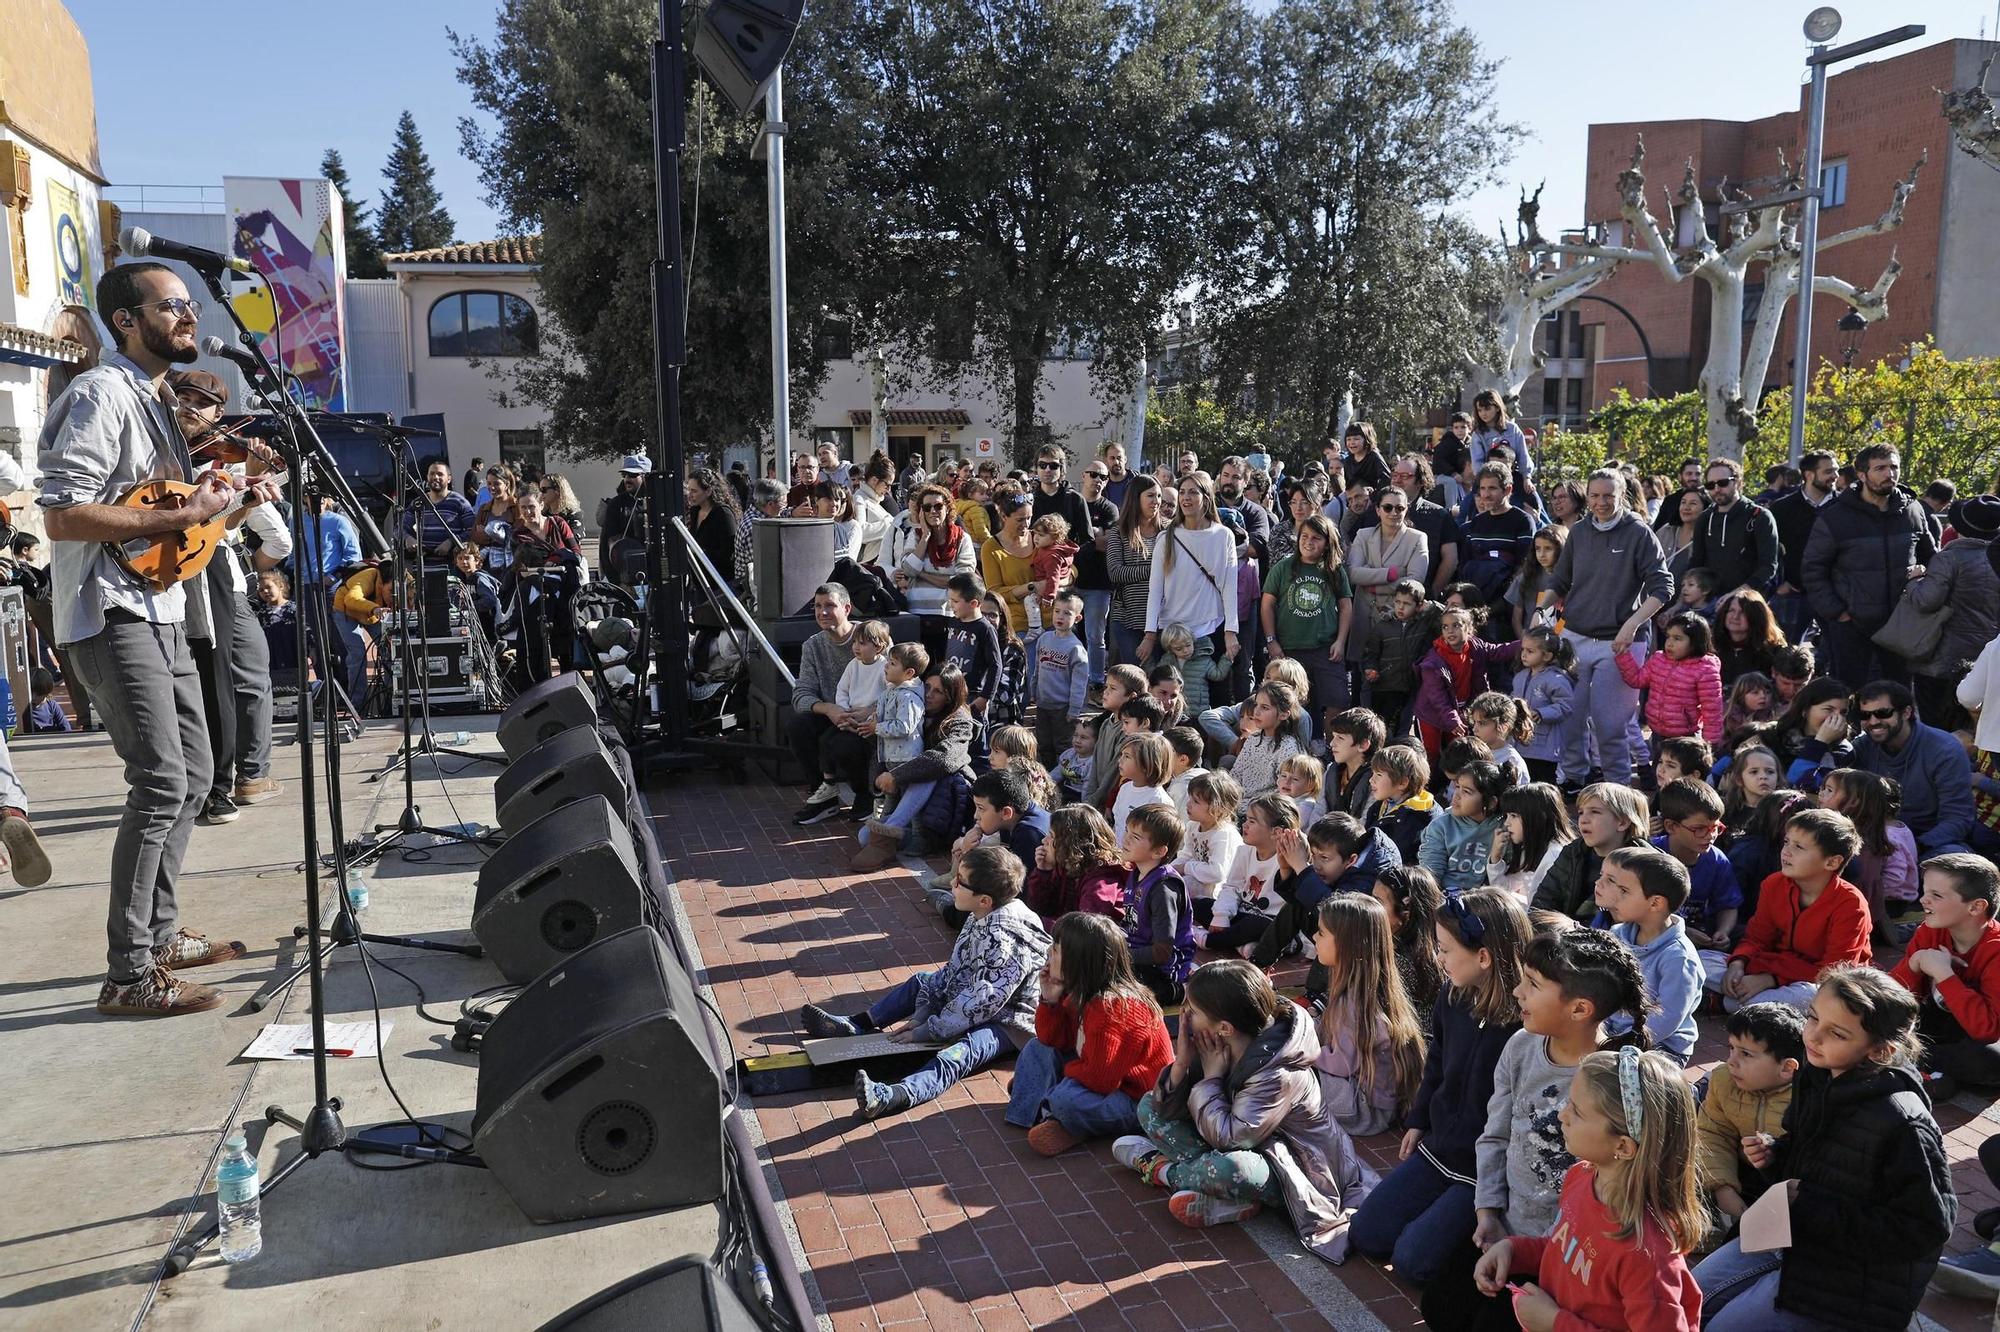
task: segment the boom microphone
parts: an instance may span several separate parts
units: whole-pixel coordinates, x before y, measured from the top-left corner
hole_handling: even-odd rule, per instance
[[[216,335],[208,335],[201,339],[200,348],[204,355],[228,359],[237,366],[252,383],[258,382],[264,375],[263,366],[248,351],[232,346]]]
[[[119,246],[126,255],[172,260],[185,263],[202,273],[219,274],[225,269],[248,275],[255,272],[253,265],[247,260],[180,242],[154,236],[142,227],[128,227],[120,233]]]

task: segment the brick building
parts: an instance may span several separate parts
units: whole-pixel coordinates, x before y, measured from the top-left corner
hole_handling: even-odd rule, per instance
[[[1872,286],[1894,250],[1904,268],[1888,296],[1888,317],[1867,329],[1855,363],[1897,356],[1908,343],[1929,334],[1953,357],[2000,355],[2000,249],[1991,242],[2000,226],[2000,172],[1955,151],[1938,92],[1972,84],[1993,42],[1954,40],[1838,71],[1830,76],[1823,153],[1821,239],[1874,220],[1887,207],[1894,186],[1924,150],[1930,155],[1899,229],[1822,252],[1819,272]],[[1650,206],[1665,225],[1663,191],[1679,189],[1684,161],[1692,158],[1704,198],[1710,234],[1721,239],[1720,189],[1724,180],[1762,195],[1775,190],[1779,151],[1794,165],[1803,158],[1808,89],[1802,84],[1798,108],[1754,121],[1687,120],[1593,124],[1589,131],[1585,203],[1587,219],[1606,225],[1613,241],[1627,240],[1615,182],[1630,160],[1636,134],[1644,133]],[[1708,350],[1709,289],[1696,277],[1670,284],[1651,264],[1630,263],[1594,291],[1625,308],[1645,330],[1654,357],[1652,382],[1639,339],[1622,315],[1598,302],[1584,301],[1561,312],[1581,325],[1590,355],[1589,403],[1599,407],[1622,385],[1636,396],[1672,394],[1694,387]],[[1821,295],[1814,304],[1814,360],[1841,357],[1843,304]],[[1797,302],[1787,312],[1766,388],[1789,384]],[[1744,318],[1753,320],[1758,305],[1754,270]]]

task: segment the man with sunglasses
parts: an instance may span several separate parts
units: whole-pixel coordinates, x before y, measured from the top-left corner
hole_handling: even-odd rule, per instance
[[[1847,764],[1894,780],[1901,785],[1902,803],[1899,817],[1910,828],[1924,857],[1969,850],[1975,817],[1969,757],[1957,739],[1950,733],[1918,721],[1911,691],[1900,681],[1880,679],[1862,686],[1855,697],[1863,734],[1854,740]],[[1820,763],[1825,768],[1841,766],[1831,754]]]
[[[1083,496],[1070,486],[1065,479],[1067,456],[1063,449],[1053,444],[1045,444],[1038,450],[1035,468],[1036,483],[1033,493],[1033,511],[1031,521],[1052,513],[1062,516],[1069,524],[1068,539],[1081,549],[1093,546],[1095,533],[1089,509]]]
[[[242,944],[211,941],[179,926],[175,889],[193,824],[208,795],[213,769],[198,674],[188,642],[188,621],[207,622],[202,579],[159,591],[121,571],[104,544],[163,536],[207,523],[222,513],[246,485],[258,503],[277,499],[277,487],[267,477],[244,483],[217,469],[196,476],[165,380],[169,368],[195,361],[198,309],[178,275],[161,263],[113,266],[97,283],[97,309],[113,340],[99,365],[80,374],[49,410],[40,439],[41,493],[52,554],[56,636],[87,685],[131,784],[109,866],[108,973],[96,1005],[106,1015],[168,1016],[214,1009],[222,1000],[218,990],[185,980],[183,970],[231,960],[243,954]],[[196,481],[180,507],[127,507],[117,502],[133,485],[162,475]]]
[[[1728,458],[1717,458],[1708,462],[1703,483],[1710,503],[1695,524],[1688,567],[1713,569],[1718,577],[1717,586],[1725,591],[1747,586],[1768,597],[1774,592],[1781,575],[1781,549],[1776,524],[1769,510],[1742,495],[1742,465]]]
[[[1082,633],[1088,656],[1089,684],[1101,687],[1106,667],[1106,630],[1113,592],[1108,572],[1105,548],[1108,535],[1117,527],[1118,509],[1105,494],[1110,468],[1101,458],[1086,465],[1081,478],[1082,499],[1089,516],[1092,539],[1079,542],[1073,587],[1082,600],[1084,611]]]

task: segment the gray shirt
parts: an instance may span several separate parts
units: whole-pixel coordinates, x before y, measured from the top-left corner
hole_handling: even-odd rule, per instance
[[[113,503],[140,482],[161,477],[185,480],[190,474],[185,444],[172,412],[154,393],[151,379],[134,362],[113,350],[94,368],[81,373],[49,409],[40,438],[40,505],[46,509]],[[193,629],[206,628],[199,579],[159,592],[122,571],[100,541],[51,541],[51,576],[55,637],[64,646],[92,637],[104,628],[106,610],[117,608],[158,624],[194,621]]]
[[[1545,1235],[1555,1222],[1564,1174],[1575,1161],[1566,1148],[1559,1117],[1576,1070],[1554,1063],[1548,1055],[1549,1039],[1521,1029],[1510,1038],[1496,1065],[1485,1130],[1476,1143],[1476,1208],[1505,1210],[1508,1234],[1531,1236]]]
[[[830,631],[822,630],[806,641],[801,650],[801,663],[792,697],[792,707],[796,713],[808,713],[817,703],[835,703],[838,684],[842,674],[853,658],[853,632],[844,643],[836,640]]]
[[[1607,531],[1600,531],[1588,517],[1572,526],[1553,572],[1543,586],[1563,597],[1563,612],[1567,630],[1593,639],[1612,639],[1649,595],[1668,605],[1674,594],[1674,580],[1655,533],[1640,519],[1627,512]]]

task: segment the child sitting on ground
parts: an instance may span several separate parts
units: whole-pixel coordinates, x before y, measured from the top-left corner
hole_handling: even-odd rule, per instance
[[[1324,780],[1318,793],[1320,813],[1345,812],[1365,820],[1370,795],[1368,779],[1372,758],[1386,743],[1387,732],[1382,719],[1367,708],[1349,708],[1328,718],[1326,734],[1328,761],[1324,770]]]
[[[1681,778],[1697,778],[1706,782],[1714,762],[1711,748],[1698,736],[1666,738],[1655,745],[1655,793]],[[1656,838],[1663,833],[1660,813],[1655,805],[1649,835]]]
[[[1247,802],[1242,825],[1242,842],[1228,875],[1216,896],[1209,924],[1196,940],[1202,947],[1219,952],[1248,952],[1269,927],[1283,904],[1275,885],[1284,869],[1280,857],[1284,834],[1300,831],[1296,806],[1287,797],[1268,795]]]
[[[1320,796],[1325,768],[1319,759],[1311,754],[1295,753],[1280,762],[1276,780],[1276,793],[1292,799],[1299,809],[1302,827],[1310,828],[1319,818],[1322,812]]]
[[[1499,802],[1501,825],[1495,834],[1486,871],[1486,883],[1513,892],[1524,904],[1531,901],[1540,883],[1575,835],[1559,788],[1545,782],[1534,782],[1504,791]]]
[[[1042,977],[1033,1038],[1018,1055],[1005,1122],[1028,1130],[1028,1144],[1040,1155],[1054,1157],[1091,1138],[1133,1133],[1138,1127],[1137,1104],[1173,1059],[1173,1046],[1159,1006],[1149,989],[1136,979],[1127,945],[1116,923],[1099,915],[1073,913],[1056,922]]]
[[[1024,899],[1050,930],[1063,915],[1079,912],[1123,919],[1125,867],[1119,853],[1118,840],[1098,811],[1080,804],[1064,806],[1049,813],[1049,834],[1035,850],[1033,866],[1027,877]]]
[[[1591,923],[1599,913],[1594,896],[1604,857],[1621,846],[1645,846],[1649,817],[1645,796],[1624,784],[1598,783],[1583,788],[1576,800],[1576,837],[1561,851],[1542,879],[1531,900],[1530,909],[1560,912],[1581,923]]]
[[[1027,727],[1018,724],[999,727],[992,732],[989,742],[989,761],[993,769],[1007,768],[1019,772],[1028,783],[1031,800],[1046,810],[1052,810],[1060,804],[1060,794],[1052,777],[1039,761],[1039,744],[1033,731]]]
[[[1761,884],[1757,908],[1730,960],[1722,982],[1724,1008],[1731,1012],[1749,1003],[1781,1002],[1803,1010],[1812,1002],[1818,976],[1826,968],[1845,961],[1866,965],[1870,958],[1868,909],[1864,897],[1840,872],[1858,851],[1859,839],[1850,820],[1830,810],[1805,809],[1788,819],[1780,855],[1780,871]]]
[[[1727,746],[1751,727],[1775,720],[1778,714],[1775,685],[1769,676],[1754,670],[1739,675],[1732,685],[1724,707],[1723,724],[1723,743]]]
[[[1436,945],[1437,919],[1444,897],[1433,876],[1418,865],[1407,864],[1382,872],[1371,887],[1371,894],[1389,914],[1399,974],[1421,1029],[1428,1029],[1431,1011],[1445,983]]]
[[[1126,663],[1107,669],[1092,756],[1091,776],[1083,794],[1084,802],[1104,810],[1116,780],[1118,746],[1125,733],[1121,712],[1125,704],[1146,693],[1146,675],[1137,667]]]
[[[1026,775],[1016,769],[1004,766],[980,775],[970,786],[975,818],[971,827],[950,849],[951,865],[980,845],[1005,845],[1023,865],[1033,864],[1036,851],[1049,830],[1049,812],[1033,800]],[[957,905],[956,869],[948,869],[947,887],[934,879],[927,887],[927,894],[949,927],[959,929],[964,921],[963,908]]]
[[[2000,871],[1985,857],[1970,853],[1948,853],[1926,860],[1922,868],[1925,917],[1911,938],[1905,956],[1890,974],[1919,999],[1920,1066],[1932,1073],[1931,1098],[1934,1104],[1949,1098],[1960,1084],[1984,1089],[2000,1085],[2000,977],[2000,923],[1994,920],[1996,901],[2000,901]]]
[[[1510,779],[1493,763],[1476,760],[1467,764],[1452,780],[1450,807],[1435,815],[1421,837],[1418,862],[1435,875],[1448,895],[1483,885],[1493,837],[1501,825],[1498,809],[1500,797],[1511,785]]]
[[[1588,1054],[1569,1083],[1562,1118],[1565,1151],[1577,1160],[1563,1178],[1554,1226],[1545,1234],[1509,1236],[1485,1251],[1474,1272],[1478,1289],[1508,1325],[1526,1327],[1623,1327],[1647,1332],[1692,1331],[1700,1322],[1702,1295],[1685,1261],[1706,1231],[1689,1128],[1696,1117],[1692,1095],[1676,1069],[1665,1059],[1629,1049]],[[1512,1283],[1509,1276],[1535,1277]]]
[[[1128,734],[1120,743],[1118,755],[1119,782],[1113,800],[1109,823],[1115,828],[1122,828],[1133,811],[1143,806],[1154,805],[1173,806],[1166,788],[1172,762],[1172,750],[1165,738],[1156,734]]]
[[[1346,1211],[1375,1181],[1325,1107],[1312,1061],[1319,1050],[1310,1015],[1278,995],[1264,975],[1247,963],[1233,959],[1206,964],[1190,977],[1171,1063],[1139,1104],[1140,1134],[1117,1139],[1113,1157],[1155,1186],[1173,1190],[1168,1209],[1184,1225],[1199,1227],[1245,1221],[1267,1204],[1286,1206],[1301,1237],[1320,1257],[1337,1263],[1346,1256]]]
[[[1166,787],[1170,803],[1186,820],[1188,788],[1193,778],[1208,771],[1202,765],[1205,748],[1204,740],[1199,731],[1191,725],[1176,725],[1168,728],[1163,734],[1170,748],[1170,774]]]
[[[1258,689],[1240,721],[1242,735],[1231,771],[1248,800],[1275,793],[1279,765],[1300,749],[1291,732],[1303,710],[1302,701],[1289,685],[1269,679]]]
[[[1124,825],[1122,852],[1129,868],[1123,888],[1125,939],[1133,957],[1135,974],[1162,1005],[1178,1003],[1196,951],[1186,885],[1172,867],[1186,834],[1182,820],[1165,804],[1149,804],[1134,810]]]
[[[1194,715],[1189,709],[1184,676],[1178,667],[1170,664],[1154,666],[1148,674],[1148,694],[1160,705],[1163,715],[1162,730],[1187,724],[1192,721]]]
[[[1423,1075],[1425,1045],[1422,1030],[1403,987],[1388,911],[1371,895],[1338,892],[1319,901],[1313,945],[1316,963],[1328,978],[1320,1033],[1322,1048],[1315,1061],[1328,1114],[1350,1135],[1365,1136],[1385,1132],[1402,1119]]]
[[[972,1072],[1016,1050],[1016,1040],[1031,1035],[1041,973],[1051,942],[1040,922],[1019,898],[1026,873],[1020,860],[1003,845],[971,848],[954,866],[954,905],[968,918],[943,969],[915,974],[863,1012],[844,1017],[810,1003],[800,1011],[807,1037],[824,1038],[879,1031],[898,1043],[945,1045],[921,1069],[894,1083],[877,1083],[864,1068],[856,1077],[857,1110],[864,1119],[874,1119],[933,1100]]]
[[[1487,746],[1496,765],[1509,775],[1514,785],[1526,785],[1531,779],[1526,760],[1516,746],[1532,740],[1535,726],[1534,715],[1525,700],[1495,691],[1487,691],[1474,698],[1465,710],[1472,736]]]
[[[1368,895],[1378,875],[1401,864],[1396,845],[1380,832],[1368,829],[1352,815],[1341,813],[1320,818],[1298,835],[1280,835],[1279,868],[1274,887],[1284,904],[1248,956],[1254,964],[1267,968],[1302,945],[1309,952],[1319,907],[1330,895]],[[1306,986],[1309,998],[1326,994],[1326,975],[1317,962],[1309,972]]]
[[[1196,928],[1205,942],[1205,931],[1210,922],[1217,892],[1230,872],[1242,843],[1235,819],[1242,792],[1228,772],[1205,772],[1189,780],[1185,845],[1174,865],[1188,888]]]
[[[1819,806],[1842,813],[1854,824],[1862,847],[1845,874],[1869,903],[1873,943],[1884,952],[1893,952],[1898,945],[1893,922],[1914,910],[1920,893],[1917,844],[1913,833],[1897,816],[1900,810],[1900,786],[1894,779],[1861,769],[1841,768],[1829,772],[1822,781],[1818,799]]]
[[[1369,762],[1369,802],[1364,820],[1369,828],[1382,830],[1397,846],[1405,864],[1416,865],[1422,837],[1438,807],[1435,796],[1429,791],[1430,767],[1423,750],[1411,742],[1386,745]]]
[[[1668,854],[1685,868],[1690,883],[1686,903],[1677,910],[1685,922],[1687,939],[1700,953],[1708,988],[1719,987],[1741,916],[1742,894],[1732,865],[1715,844],[1721,830],[1722,799],[1699,777],[1680,777],[1663,785],[1656,799],[1663,833],[1650,841],[1653,847]]]
[[[1743,1152],[1744,1141],[1760,1135],[1774,1140],[1784,1132],[1784,1117],[1792,1099],[1793,1081],[1805,1057],[1802,1015],[1787,1005],[1759,1004],[1740,1009],[1727,1018],[1728,1053],[1724,1064],[1711,1070],[1697,1123],[1699,1173],[1726,1230],[1732,1230],[1748,1205],[1760,1196],[1768,1184],[1762,1172],[1749,1164]]]
[[[55,681],[53,673],[42,667],[37,667],[30,673],[31,705],[23,729],[24,733],[66,733],[74,730],[71,721],[59,702],[54,697]]]
[[[1050,775],[1056,784],[1059,795],[1064,802],[1081,802],[1085,791],[1091,783],[1099,717],[1092,715],[1078,718],[1072,725],[1070,747],[1062,752],[1057,765]]]
[[[1639,963],[1653,1011],[1646,1021],[1653,1045],[1683,1067],[1689,1062],[1698,1033],[1695,1016],[1703,998],[1705,977],[1702,964],[1679,913],[1689,896],[1689,875],[1680,861],[1665,852],[1648,847],[1616,849],[1606,860],[1597,889],[1597,902],[1611,920],[1610,934],[1632,951]],[[1606,1021],[1606,1032],[1614,1036],[1630,1029],[1630,1018],[1618,1013]]]

